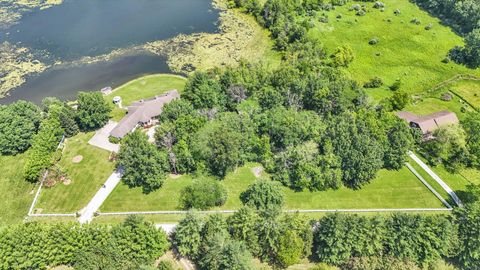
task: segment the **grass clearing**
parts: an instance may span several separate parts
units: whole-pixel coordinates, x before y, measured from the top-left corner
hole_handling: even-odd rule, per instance
[[[90,200],[114,170],[114,163],[109,161],[109,152],[88,144],[88,140],[93,136],[93,133],[81,133],[71,138],[67,139],[65,148],[59,164],[66,172],[71,182],[68,186],[58,182],[54,187],[43,189],[35,209],[37,212],[50,213],[73,213],[85,207]],[[83,160],[79,163],[73,163],[72,158],[78,155],[83,155]]]
[[[324,44],[329,52],[333,52],[337,46],[348,45],[352,47],[356,56],[348,69],[354,79],[363,84],[376,76],[383,79],[385,86],[367,91],[374,99],[378,100],[391,95],[391,91],[386,88],[398,79],[402,79],[402,89],[412,94],[427,91],[437,84],[459,74],[467,74],[480,75],[480,69],[473,70],[461,65],[451,62],[446,64],[441,62],[445,57],[450,49],[457,45],[463,45],[462,38],[454,33],[450,28],[442,25],[439,19],[433,17],[412,3],[406,0],[385,0],[386,7],[384,12],[372,7],[374,3],[354,1],[325,13],[329,23],[316,22],[316,26],[308,34],[319,38]],[[356,16],[354,11],[349,10],[353,4],[365,4],[368,11],[365,16]],[[379,42],[375,45],[370,45],[369,41],[376,37]],[[419,25],[409,22],[415,17],[421,22]],[[398,16],[393,14],[396,9],[401,10]],[[426,30],[425,26],[432,24],[431,30]],[[322,17],[322,11],[317,17]],[[337,19],[338,14],[342,17]]]
[[[35,190],[33,185],[24,180],[22,173],[25,160],[25,154],[21,154],[14,156],[0,156],[0,193],[2,194],[2,198],[0,201],[0,227],[21,222],[23,218],[27,215],[30,205],[34,197]]]
[[[480,80],[464,80],[456,82],[455,83],[450,86],[449,85],[449,90],[463,98],[465,100],[473,107],[477,110],[480,110]]]
[[[314,192],[296,192],[284,187],[286,199],[286,209],[354,209],[377,208],[443,208],[442,204],[406,167],[398,171],[381,170],[372,182],[359,190],[353,190],[343,187],[338,190],[333,190]],[[124,183],[119,184],[101,207],[102,212],[144,211],[167,210],[180,210],[181,206],[179,203],[180,193],[183,188],[192,182],[192,176],[183,176],[176,179],[168,178],[161,189],[146,195],[142,193],[141,188],[129,189]],[[228,175],[222,183],[228,192],[227,202],[221,207],[212,209],[230,210],[237,209],[242,205],[238,195],[257,179],[251,170],[259,164],[249,164]]]

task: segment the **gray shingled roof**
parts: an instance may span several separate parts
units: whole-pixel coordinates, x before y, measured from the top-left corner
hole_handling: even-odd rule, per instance
[[[128,114],[123,118],[121,120],[115,128],[111,131],[110,135],[117,138],[122,138],[135,128],[139,123],[146,123],[150,120],[160,115],[162,112],[164,104],[168,103],[175,99],[179,98],[180,96],[176,89],[171,91],[169,91],[162,95],[149,100],[144,100],[135,102],[130,106],[128,108]]]

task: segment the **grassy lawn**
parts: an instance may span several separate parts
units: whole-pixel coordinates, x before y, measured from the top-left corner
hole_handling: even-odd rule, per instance
[[[21,222],[27,213],[34,196],[34,185],[25,181],[22,175],[24,161],[24,154],[20,154],[16,156],[0,156],[0,192],[2,195],[0,202],[0,227],[11,224]]]
[[[296,192],[284,187],[286,198],[286,209],[351,209],[374,208],[418,208],[443,207],[440,201],[405,167],[398,171],[391,171],[381,170],[376,178],[371,183],[360,190],[355,191],[350,189],[344,188],[335,191],[331,190],[318,192]],[[120,184],[107,199],[101,208],[101,212],[142,211],[165,210],[180,210],[179,197],[181,190],[193,180],[190,176],[183,176],[176,179],[168,178],[161,189],[146,195],[142,193],[140,188],[130,189],[125,184]],[[239,196],[256,178],[251,170],[256,164],[248,164],[247,166],[240,168],[235,172],[228,175],[222,182],[228,192],[227,203],[218,209],[226,209],[230,210],[239,208],[241,204]]]
[[[105,96],[105,100],[112,105],[112,111],[110,116],[114,121],[118,121],[122,119],[126,113],[126,109],[121,109],[111,103],[114,96],[119,96],[122,98],[122,104],[125,108],[135,101],[151,98],[157,95],[159,95],[167,91],[175,89],[182,93],[186,83],[186,78],[177,75],[169,74],[155,74],[153,75],[148,75],[128,82],[114,90],[111,94]]]
[[[456,94],[460,96],[465,100],[471,104],[475,109],[480,110],[480,81],[470,80],[462,80],[451,85],[449,88],[452,91]]]
[[[361,83],[365,82],[376,76],[382,78],[386,85],[381,88],[368,90],[369,94],[377,100],[390,95],[391,91],[386,88],[397,79],[402,79],[401,89],[413,94],[425,91],[437,84],[458,74],[467,74],[480,75],[480,69],[473,70],[451,62],[447,64],[441,62],[453,46],[463,44],[462,39],[449,28],[442,25],[438,19],[421,10],[414,4],[406,0],[385,0],[386,7],[384,12],[372,7],[374,3],[366,2],[349,2],[345,5],[325,13],[328,18],[329,23],[316,22],[316,27],[310,31],[309,35],[320,38],[329,52],[333,52],[338,45],[349,45],[353,49],[356,57],[348,69],[354,79]],[[366,5],[368,11],[365,16],[356,16],[354,11],[349,11],[350,7],[357,3]],[[370,46],[369,41],[373,38],[377,38],[379,43]],[[415,17],[421,22],[419,25],[409,22]],[[433,25],[430,31],[424,28],[429,24]],[[401,13],[397,16],[393,13],[397,8]],[[322,17],[322,11],[317,17]],[[342,17],[337,19],[338,14]]]
[[[51,188],[44,188],[36,207],[36,211],[46,213],[71,213],[79,210],[86,206],[89,201],[101,186],[104,181],[109,177],[114,168],[114,163],[108,161],[109,152],[95,147],[88,144],[88,140],[93,136],[93,133],[81,133],[76,136],[67,139],[62,158],[59,164],[67,173],[70,180],[71,178],[71,184],[67,185],[60,183]],[[79,163],[73,163],[72,158],[78,155],[83,155],[83,160]]]

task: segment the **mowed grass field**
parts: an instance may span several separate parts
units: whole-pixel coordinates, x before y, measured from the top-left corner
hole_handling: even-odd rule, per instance
[[[147,99],[164,93],[167,91],[176,89],[177,91],[182,92],[188,79],[181,76],[170,74],[155,74],[141,77],[126,83],[123,85],[117,88],[109,95],[105,96],[105,100],[112,105],[113,111],[112,109],[111,117],[113,120],[118,121],[125,115],[127,109],[120,109],[112,104],[113,97],[118,96],[122,97],[122,104],[125,108],[134,102],[143,99]]]
[[[391,171],[381,170],[376,179],[359,190],[353,190],[343,187],[338,190],[315,192],[306,191],[296,192],[284,187],[286,203],[285,209],[345,209],[400,208],[443,208],[442,204],[408,169],[403,168],[398,171]],[[143,194],[140,188],[130,189],[124,184],[119,184],[101,207],[101,212],[144,211],[167,210],[181,210],[181,206],[179,201],[181,190],[192,182],[192,176],[182,176],[176,179],[168,178],[162,188],[147,195]],[[242,205],[238,195],[257,179],[251,170],[259,164],[249,164],[238,169],[233,173],[229,174],[222,182],[228,193],[228,198],[226,204],[216,209],[229,210],[238,209]]]
[[[464,80],[457,82],[449,86],[448,89],[468,102],[470,106],[474,107],[476,110],[480,110],[480,80]]]
[[[16,156],[0,156],[0,192],[2,196],[0,200],[0,227],[11,224],[21,222],[23,218],[27,215],[30,205],[34,197],[35,189],[34,191],[35,186],[25,181],[22,174],[24,162],[25,162],[25,154],[20,154]]]
[[[397,79],[401,79],[401,89],[413,94],[424,92],[440,82],[447,80],[458,74],[465,74],[480,75],[480,69],[473,70],[461,65],[451,62],[446,64],[441,62],[446,56],[450,49],[457,45],[462,46],[464,41],[449,28],[442,25],[438,19],[433,17],[407,0],[383,0],[386,6],[384,12],[373,8],[374,3],[354,1],[330,11],[318,14],[318,19],[324,15],[328,18],[328,22],[324,23],[317,20],[316,25],[308,34],[314,37],[318,37],[330,53],[334,52],[336,47],[343,45],[349,45],[355,53],[355,59],[347,69],[355,80],[362,84],[377,76],[381,78],[386,83],[383,87],[376,89],[368,89],[367,92],[376,100],[389,96],[393,92],[388,89]],[[349,9],[353,4],[366,5],[367,11],[366,16],[356,16],[354,11]],[[369,41],[374,38],[378,39],[378,43],[370,46]],[[421,21],[419,25],[410,22],[415,18]],[[432,27],[429,31],[424,28],[430,23]],[[400,11],[399,15],[393,14],[396,9]]]
[[[43,188],[38,202],[35,209],[36,213],[73,213],[85,207],[98,190],[114,170],[114,163],[108,160],[110,152],[90,145],[89,146],[88,141],[95,133],[91,132],[89,133],[81,133],[67,140],[59,166],[65,170],[71,182],[68,186],[58,182],[55,186],[48,188]],[[71,159],[79,155],[83,156],[83,160],[78,163],[74,163]]]

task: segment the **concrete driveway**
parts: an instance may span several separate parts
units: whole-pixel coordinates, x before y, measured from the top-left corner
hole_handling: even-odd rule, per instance
[[[109,137],[110,133],[115,127],[118,123],[113,121],[109,121],[104,127],[99,130],[97,130],[94,136],[90,139],[88,143],[91,145],[98,147],[111,152],[115,152],[118,153],[120,147],[118,144],[114,144],[110,142],[109,141]]]

